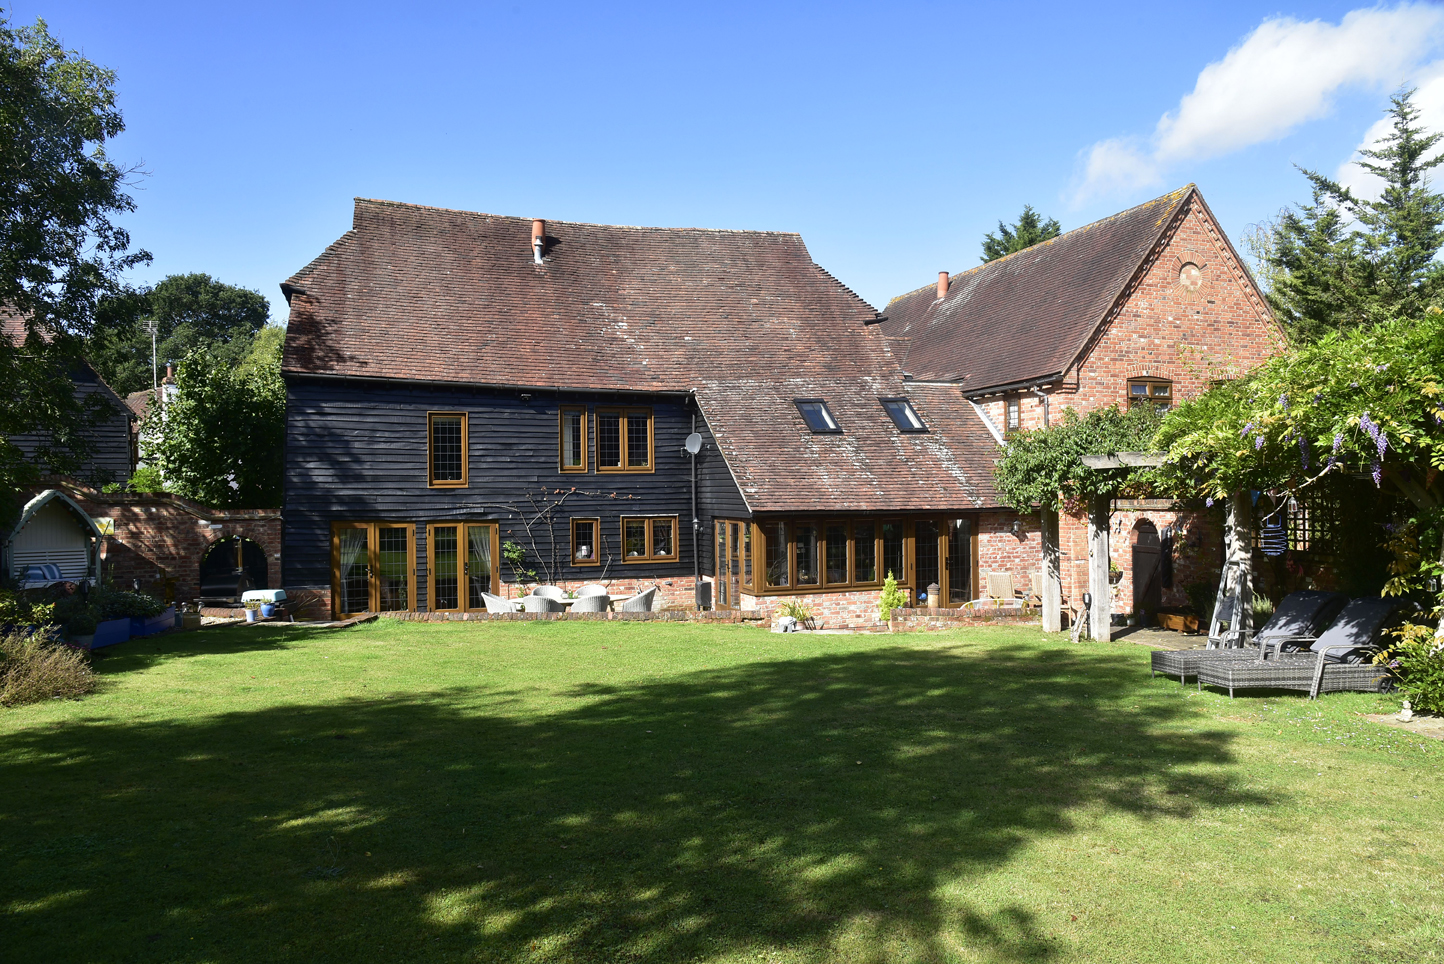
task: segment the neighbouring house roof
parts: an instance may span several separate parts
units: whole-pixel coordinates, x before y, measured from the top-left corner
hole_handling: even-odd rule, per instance
[[[1188,199],[1199,194],[1191,183],[1179,190],[1007,256],[950,277],[946,297],[937,300],[935,284],[900,296],[889,302],[882,327],[903,369],[917,379],[960,382],[965,393],[1057,376],[1073,364]]]
[[[148,389],[130,393],[124,400],[126,405],[132,412],[138,421],[144,421],[155,390]]]
[[[997,506],[990,473],[995,443],[959,393],[909,387],[874,322],[877,311],[813,262],[800,236],[792,233],[614,226],[547,221],[544,266],[532,263],[532,220],[357,199],[352,229],[282,286],[292,306],[282,366],[284,373],[581,390],[694,393],[750,507],[755,511],[893,511]],[[932,432],[900,434],[877,400],[889,396],[910,396]],[[807,430],[792,400],[826,397],[843,432],[816,436]]]
[[[114,409],[129,416],[134,414],[132,407],[114,391],[87,359],[81,359],[79,369],[72,373],[72,382],[95,384],[102,396]],[[0,337],[5,337],[17,344],[23,343],[28,333],[24,316],[0,305]],[[47,343],[51,342],[53,334],[42,327],[37,334]]]

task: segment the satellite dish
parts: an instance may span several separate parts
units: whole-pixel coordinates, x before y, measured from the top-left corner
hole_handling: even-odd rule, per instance
[[[685,451],[690,455],[695,455],[699,453],[702,447],[703,439],[700,434],[693,432],[687,437],[684,444]]]

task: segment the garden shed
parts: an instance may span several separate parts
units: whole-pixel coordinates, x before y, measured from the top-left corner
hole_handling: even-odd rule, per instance
[[[96,579],[98,575],[98,548],[101,542],[101,533],[95,522],[73,499],[56,489],[47,489],[38,494],[25,505],[14,529],[10,532],[5,548],[4,570],[15,580],[23,581],[31,567],[52,567],[48,581],[53,581],[57,572],[60,579],[73,582]]]

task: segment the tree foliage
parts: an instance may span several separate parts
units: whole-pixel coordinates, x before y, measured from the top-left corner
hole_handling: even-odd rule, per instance
[[[1036,507],[1055,510],[1071,509],[1072,503],[1146,486],[1149,473],[1141,469],[1090,470],[1081,460],[1083,456],[1131,451],[1149,451],[1161,419],[1160,410],[1152,404],[1140,404],[1122,412],[1117,407],[1095,410],[1081,417],[1073,408],[1065,408],[1059,424],[1013,434],[995,464],[995,487],[1011,506],[1023,513],[1032,513]]]
[[[111,162],[104,145],[125,129],[114,95],[114,74],[61,47],[41,22],[15,30],[0,13],[0,314],[10,319],[0,343],[0,383],[5,386],[6,404],[0,407],[0,499],[12,500],[17,486],[36,473],[9,439],[17,434],[46,437],[44,460],[53,471],[65,471],[84,456],[82,429],[88,412],[72,391],[70,377],[82,355],[81,339],[91,331],[100,297],[120,290],[119,273],[150,258],[144,251],[128,252],[130,238],[110,219],[135,207],[124,189],[129,172]]]
[[[270,311],[267,299],[258,292],[226,284],[204,273],[169,276],[152,288],[124,291],[108,298],[101,304],[94,333],[87,346],[89,358],[109,384],[122,395],[152,387],[152,339],[147,324],[156,324],[156,361],[161,368],[170,360],[177,361],[199,348],[228,363],[238,365],[251,349],[254,339],[264,328]]]
[[[1263,274],[1270,279],[1269,301],[1296,341],[1315,341],[1327,333],[1422,312],[1439,293],[1441,270],[1434,258],[1444,244],[1444,197],[1430,189],[1429,173],[1444,157],[1432,156],[1442,135],[1421,128],[1411,91],[1402,91],[1391,99],[1392,130],[1375,147],[1361,151],[1360,166],[1384,181],[1379,198],[1366,198],[1315,171],[1303,170],[1311,185],[1312,203],[1281,213],[1262,261]]]
[[[152,405],[143,428],[145,449],[143,457],[156,459],[168,490],[214,507],[275,507],[281,503],[284,465],[285,413],[285,387],[280,374],[279,340],[271,338],[268,352],[259,353],[237,366],[200,349],[186,356],[177,371],[177,396],[163,409]]]
[[[1041,216],[1029,205],[1025,206],[1017,222],[1010,226],[999,220],[997,234],[989,232],[982,243],[983,251],[982,262],[989,262],[1058,236],[1061,232],[1059,222],[1055,219],[1042,220]]]

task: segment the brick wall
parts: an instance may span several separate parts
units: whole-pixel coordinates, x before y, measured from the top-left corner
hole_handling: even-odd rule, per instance
[[[281,522],[278,510],[216,510],[173,495],[102,494],[89,489],[65,489],[93,519],[112,519],[115,533],[106,537],[101,548],[101,573],[125,589],[138,580],[142,589],[167,599],[186,601],[199,597],[199,565],[212,542],[240,535],[257,543],[267,556],[268,588],[281,588]]]

